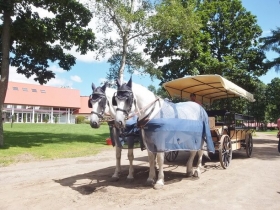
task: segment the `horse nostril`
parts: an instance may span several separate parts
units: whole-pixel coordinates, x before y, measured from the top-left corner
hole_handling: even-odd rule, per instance
[[[96,122],[91,122],[90,124],[92,128],[98,128],[99,126],[100,125]]]

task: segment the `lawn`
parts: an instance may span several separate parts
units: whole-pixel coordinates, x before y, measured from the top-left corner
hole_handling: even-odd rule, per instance
[[[14,123],[11,128],[11,124],[5,123],[4,126],[4,147],[0,148],[0,166],[5,166],[17,162],[25,162],[29,161],[40,160],[86,156],[94,155],[104,148],[109,147],[106,144],[106,140],[109,136],[109,129],[107,125],[103,125],[98,129],[93,129],[87,124],[40,124],[18,123]]]

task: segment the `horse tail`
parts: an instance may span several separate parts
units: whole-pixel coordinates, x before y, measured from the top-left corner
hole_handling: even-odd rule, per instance
[[[211,159],[209,156],[209,152],[207,151],[203,151],[203,155],[209,159],[210,161]]]

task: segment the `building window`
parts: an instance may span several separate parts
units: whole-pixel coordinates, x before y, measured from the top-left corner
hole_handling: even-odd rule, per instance
[[[18,90],[18,87],[13,87],[13,90]]]
[[[27,92],[29,90],[26,88],[22,88],[23,91]]]
[[[41,93],[46,93],[46,91],[45,90],[41,90]]]
[[[37,90],[36,89],[32,89],[32,92],[37,92]]]

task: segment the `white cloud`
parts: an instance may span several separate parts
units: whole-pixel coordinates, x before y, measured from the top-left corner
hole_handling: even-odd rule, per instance
[[[31,76],[30,78],[26,78],[24,75],[20,74],[19,75],[16,71],[16,67],[14,67],[10,66],[9,75],[9,81],[18,82],[26,83],[31,84],[38,84],[38,82],[34,81],[35,76]]]
[[[64,73],[67,71],[65,70],[64,70],[61,68],[57,66],[53,65],[51,66],[50,66],[49,70],[50,70],[56,73]]]
[[[98,81],[100,84],[105,82],[106,81],[108,80],[105,78],[99,78]]]
[[[71,80],[73,80],[73,81],[81,83],[82,81],[82,80],[79,76],[75,75],[74,76],[70,76]]]
[[[31,5],[32,9],[32,11],[33,11],[37,12],[40,17],[43,18],[47,17],[52,18],[56,17],[55,16],[53,13],[46,10],[42,8],[38,8],[33,6],[34,5]]]
[[[47,84],[49,86],[64,87],[70,87],[70,89],[73,85],[73,82],[63,78],[56,77],[56,78],[50,80]]]
[[[271,35],[271,30],[266,30],[262,32],[262,36],[267,36]]]
[[[40,84],[34,80],[35,76],[31,76],[30,78],[26,78],[24,75],[16,73],[16,67],[14,67],[10,66],[9,75],[9,81],[24,83],[31,84],[38,84],[36,85]],[[72,81],[66,79],[60,78],[56,74],[56,78],[54,78],[49,81],[48,81],[46,85],[51,86],[59,86],[57,87],[63,86],[67,86],[72,87],[73,83]]]

